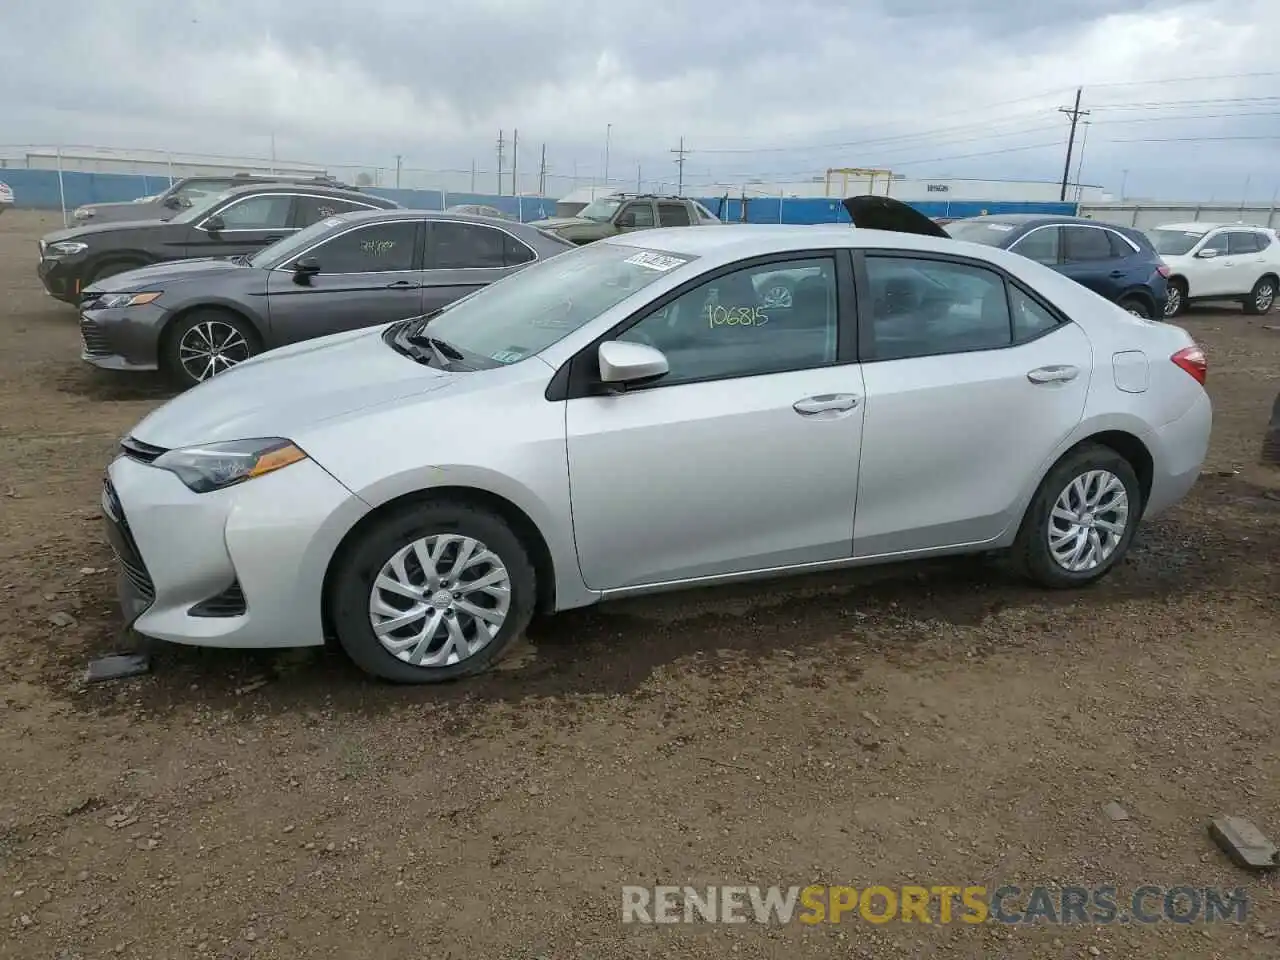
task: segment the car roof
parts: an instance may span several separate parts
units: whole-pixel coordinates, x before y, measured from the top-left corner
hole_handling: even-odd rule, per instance
[[[695,256],[726,256],[734,259],[805,250],[838,247],[861,248],[883,248],[929,252],[949,252],[990,259],[993,247],[956,240],[906,233],[856,228],[846,224],[811,225],[759,224],[723,224],[715,227],[692,229],[685,227],[655,228],[612,236],[595,242]]]
[[[390,203],[395,202],[382,197],[355,189],[336,186],[325,183],[268,181],[270,182],[251,183],[227,188],[220,195],[237,196],[249,193],[293,193],[302,190],[319,195],[356,200],[361,202]]]
[[[1186,233],[1205,234],[1214,230],[1226,228],[1270,232],[1271,228],[1262,225],[1241,223],[1214,223],[1199,221],[1174,223],[1160,224],[1151,229],[1155,229],[1177,231]]]
[[[350,224],[360,223],[371,220],[404,219],[427,219],[437,221],[451,221],[483,224],[506,229],[521,227],[541,232],[529,225],[516,221],[498,217],[452,211],[439,211],[405,208],[391,208],[387,209],[351,211],[334,216]]]
[[[1005,224],[1019,226],[1060,225],[1072,225],[1076,224],[1125,230],[1130,228],[1115,224],[1102,222],[1092,218],[1064,215],[1030,213],[1030,214],[986,215],[959,219],[953,222],[961,223],[972,222]]]

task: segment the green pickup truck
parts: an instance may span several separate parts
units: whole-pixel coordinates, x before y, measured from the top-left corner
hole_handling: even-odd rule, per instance
[[[717,225],[722,222],[698,202],[680,197],[645,194],[613,194],[593,200],[574,217],[550,218],[536,221],[532,225],[579,245],[630,231],[659,227]]]

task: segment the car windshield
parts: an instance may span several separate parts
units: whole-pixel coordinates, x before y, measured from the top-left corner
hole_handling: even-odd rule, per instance
[[[610,220],[621,204],[620,200],[608,198],[602,198],[593,201],[580,211],[578,216],[583,218],[602,222]]]
[[[339,216],[319,221],[262,249],[250,257],[246,263],[250,266],[264,269],[284,263],[300,251],[318,241],[336,227],[346,222]]]
[[[943,228],[951,238],[963,241],[980,243],[1000,247],[1014,229],[1014,225],[992,221],[976,220],[969,221],[961,220],[946,224]]]
[[[185,223],[197,220],[230,196],[229,189],[222,192],[198,198],[186,209],[172,218],[169,222],[178,223]]]
[[[485,357],[497,364],[511,364],[546,349],[640,290],[695,259],[689,254],[678,255],[613,243],[596,243],[562,253],[484,288],[444,309],[432,318],[421,334],[444,341],[465,355]]]
[[[1177,256],[1186,254],[1203,238],[1204,233],[1165,229],[1148,230],[1148,236],[1152,242],[1157,253],[1161,255]]]

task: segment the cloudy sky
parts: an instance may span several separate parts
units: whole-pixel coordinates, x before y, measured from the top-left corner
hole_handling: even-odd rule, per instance
[[[492,0],[73,0],[64,4],[11,3],[0,16],[3,149],[53,143],[263,157],[321,162],[338,172],[402,165],[405,185],[423,186],[476,164],[479,189],[493,189],[497,132],[519,128],[521,188],[536,188],[540,146],[546,143],[551,194],[601,177],[608,132],[610,176],[621,183],[674,184],[673,149],[685,138],[685,182],[800,179],[834,166],[887,167],[905,175],[1058,179],[1062,172],[1068,120],[1058,111],[1084,85],[1083,180],[1134,196],[1269,200],[1280,186],[1280,59],[1270,55],[1280,28],[1280,0]]]

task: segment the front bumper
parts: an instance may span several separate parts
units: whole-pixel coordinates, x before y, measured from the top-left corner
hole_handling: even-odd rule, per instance
[[[141,306],[111,309],[88,309],[81,312],[80,325],[82,344],[81,359],[100,368],[115,370],[140,371],[153,371],[158,369],[158,340],[168,312],[154,303]]]
[[[313,461],[303,461],[265,476],[213,493],[195,494],[170,472],[122,456],[109,466],[102,499],[108,538],[119,561],[118,595],[124,617],[143,636],[181,644],[238,648],[277,648],[323,644],[324,636],[321,610],[324,580],[328,565],[343,536],[370,508]]]
[[[78,264],[71,260],[41,255],[37,271],[46,291],[55,298],[74,305],[78,305],[83,281]]]

